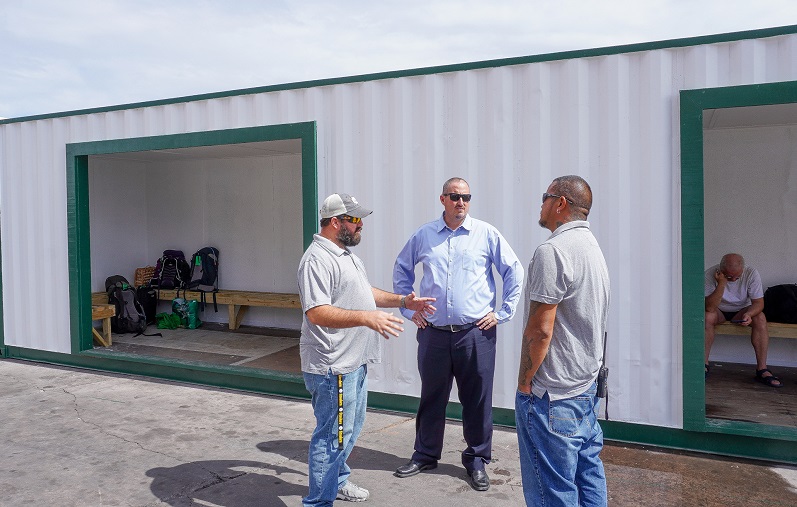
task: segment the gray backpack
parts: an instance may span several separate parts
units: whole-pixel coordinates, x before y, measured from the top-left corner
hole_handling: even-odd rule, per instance
[[[116,315],[111,320],[111,328],[113,333],[143,333],[147,325],[145,313],[143,307],[137,297],[136,291],[122,275],[115,275],[107,278],[105,284],[108,297],[108,303],[115,305]]]
[[[191,273],[190,280],[184,289],[200,291],[200,307],[203,312],[206,304],[206,293],[212,293],[214,309],[214,311],[218,312],[216,297],[218,290],[218,280],[219,250],[214,247],[204,247],[196,252],[191,259]]]

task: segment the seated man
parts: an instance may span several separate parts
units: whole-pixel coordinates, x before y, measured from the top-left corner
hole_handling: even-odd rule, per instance
[[[720,263],[706,270],[704,287],[705,299],[705,375],[709,374],[709,357],[715,334],[715,326],[727,321],[740,325],[752,327],[751,340],[756,356],[756,380],[772,387],[783,387],[782,383],[767,367],[768,335],[767,322],[763,312],[764,304],[762,283],[758,271],[751,267],[745,267],[744,260],[741,255],[730,253],[723,256]]]

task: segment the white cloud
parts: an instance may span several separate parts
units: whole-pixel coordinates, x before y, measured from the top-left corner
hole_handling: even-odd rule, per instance
[[[32,0],[0,3],[0,69],[0,115],[14,117],[282,83],[643,42],[785,25],[797,22],[797,4],[789,0],[730,1],[662,0],[639,1],[535,0],[466,0],[304,1],[298,2],[154,0]]]

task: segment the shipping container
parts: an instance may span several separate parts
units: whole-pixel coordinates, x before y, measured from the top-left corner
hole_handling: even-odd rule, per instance
[[[471,215],[497,226],[525,265],[548,233],[538,226],[540,196],[555,176],[577,173],[591,184],[595,200],[589,220],[607,258],[612,285],[607,354],[610,376],[609,421],[601,421],[609,439],[797,463],[797,422],[773,424],[707,416],[703,367],[703,272],[726,252],[737,251],[761,272],[764,286],[797,281],[797,124],[797,25],[779,28],[348,77],[0,120],[0,230],[2,234],[2,356],[302,397],[307,397],[300,373],[119,352],[92,344],[91,294],[103,290],[105,277],[154,263],[164,249],[178,247],[189,253],[209,243],[221,249],[220,286],[227,289],[295,294],[297,262],[318,228],[319,201],[332,192],[348,192],[375,212],[365,220],[362,243],[356,247],[373,285],[390,291],[393,262],[411,232],[442,213],[438,198],[446,178],[465,177],[472,190]],[[420,392],[414,333],[409,325],[401,336],[385,342],[383,362],[370,370],[371,406],[412,412]],[[496,423],[512,425],[523,310],[500,328],[494,398]],[[296,308],[253,308],[243,319],[245,325],[298,330],[302,315]],[[715,342],[712,359],[754,365],[748,337],[724,335]],[[773,336],[768,357],[773,369],[797,367],[797,340]],[[227,311],[204,310],[203,320],[226,322]],[[784,378],[784,392],[794,393],[796,378]],[[449,414],[458,417],[455,392]]]

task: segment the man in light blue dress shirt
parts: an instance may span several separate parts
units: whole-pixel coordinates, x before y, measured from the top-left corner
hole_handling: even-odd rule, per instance
[[[418,364],[422,387],[416,423],[415,451],[410,461],[396,470],[395,476],[408,477],[436,467],[442,453],[446,407],[454,378],[457,382],[459,398],[463,408],[463,432],[467,447],[462,453],[462,462],[467,471],[471,486],[480,492],[489,489],[489,479],[484,466],[491,461],[492,421],[492,396],[496,349],[496,325],[511,320],[521,295],[524,270],[513,250],[494,226],[468,216],[471,197],[469,184],[463,178],[452,178],[444,183],[440,200],[445,209],[441,217],[420,227],[409,239],[396,260],[393,275],[394,291],[401,294],[412,292],[415,279],[415,266],[420,263],[424,268],[419,292],[437,299],[437,312],[427,318],[423,313],[403,309],[402,314],[417,325]],[[496,309],[496,289],[493,267],[503,279],[502,305]]]

